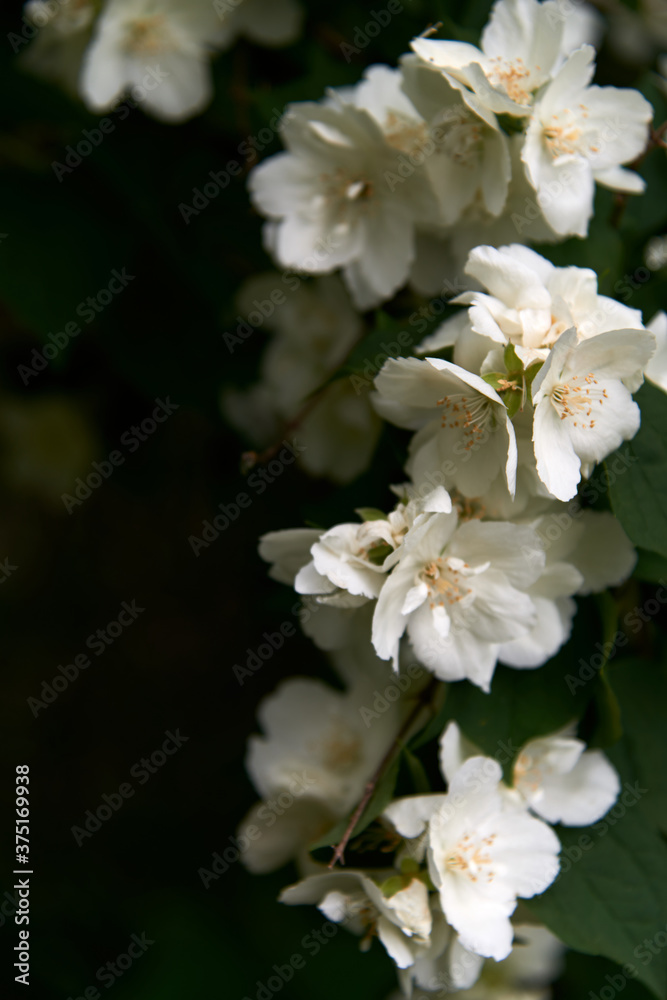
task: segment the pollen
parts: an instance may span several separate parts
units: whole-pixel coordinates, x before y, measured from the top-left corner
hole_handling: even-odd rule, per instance
[[[596,420],[592,419],[593,405],[596,401],[602,406],[608,399],[608,393],[606,388],[600,386],[598,380],[592,372],[583,376],[577,375],[573,376],[566,382],[560,383],[553,387],[550,394],[551,402],[559,416],[561,420],[572,419],[574,427],[580,427],[584,429],[594,429]]]
[[[505,60],[500,57],[496,57],[491,60],[492,67],[488,77],[490,83],[494,86],[501,87],[512,101],[519,104],[529,104],[532,97],[529,86],[530,71],[521,58],[510,61]]]
[[[496,838],[496,833],[473,841],[470,835],[466,833],[461,839],[445,860],[446,867],[451,870],[467,877],[473,882],[484,881],[488,884],[494,880],[495,873],[491,867],[493,860],[489,852]]]
[[[156,15],[137,19],[128,24],[125,40],[125,49],[129,52],[142,55],[153,55],[173,48],[172,40],[168,31],[164,15]]]
[[[492,402],[485,397],[481,395],[471,399],[458,394],[446,396],[436,402],[442,409],[441,422],[442,428],[460,429],[465,443],[466,450],[470,450],[482,443],[487,439],[489,424],[493,422]]]

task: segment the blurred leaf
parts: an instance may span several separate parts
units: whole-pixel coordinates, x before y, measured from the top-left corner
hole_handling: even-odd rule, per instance
[[[616,452],[605,461],[609,483],[609,494],[613,511],[633,543],[649,551],[667,557],[667,507],[664,500],[667,495],[667,438],[664,433],[667,422],[667,394],[647,381],[635,396],[641,410],[641,426],[635,437],[623,447],[622,470],[617,472]]]

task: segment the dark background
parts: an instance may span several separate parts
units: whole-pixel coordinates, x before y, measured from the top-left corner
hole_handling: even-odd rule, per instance
[[[215,61],[215,99],[204,115],[175,128],[132,110],[82,163],[58,180],[52,166],[100,120],[56,88],[19,71],[7,34],[21,29],[19,4],[6,6],[0,15],[0,230],[0,484],[0,557],[16,567],[0,587],[0,627],[3,673],[4,817],[0,938],[7,947],[0,974],[1,996],[78,997],[97,984],[96,970],[126,951],[133,932],[155,942],[111,988],[118,1000],[222,997],[255,999],[261,983],[298,951],[307,964],[281,992],[284,997],[382,1000],[394,986],[394,970],[378,944],[365,956],[342,930],[316,957],[307,957],[301,939],[325,920],[315,909],[281,907],[274,899],[295,871],[250,877],[238,862],[205,889],[198,871],[229,846],[238,822],[256,798],[242,761],[258,702],[284,675],[328,673],[322,656],[300,633],[241,686],[232,669],[289,617],[294,595],[269,580],[255,550],[258,535],[275,528],[347,519],[353,506],[386,502],[386,483],[400,479],[395,438],[385,437],[373,476],[342,490],[307,478],[292,465],[196,558],[187,539],[246,487],[239,458],[247,446],[219,415],[220,385],[251,382],[267,335],[260,329],[230,354],[221,335],[236,326],[235,294],[244,279],[271,264],[261,251],[261,221],[250,207],[242,175],[186,225],[178,208],[231,160],[243,160],[238,144],[264,127],[287,100],[319,99],[327,86],[357,82],[366,64],[395,61],[415,35],[440,16],[449,35],[476,41],[491,4],[477,1],[461,4],[413,2],[348,65],[340,49],[370,17],[363,4],[309,5],[304,39],[288,49],[270,52],[241,41]],[[30,990],[15,985],[9,954],[16,940],[11,901],[14,766],[30,765],[32,890],[30,930],[32,973]],[[603,292],[640,265],[646,237],[664,226],[665,204],[638,200],[627,209],[621,230],[557,248],[553,256],[576,264],[596,260]],[[136,277],[43,371],[24,384],[16,368],[76,315],[77,304],[106,286],[114,267]],[[67,512],[59,496],[119,447],[127,459],[86,501]],[[600,960],[574,955],[557,996],[587,996],[613,967]],[[645,65],[628,65],[605,48],[597,81],[636,86],[656,96]],[[122,435],[168,397],[179,408],[133,455],[119,444]],[[136,793],[78,847],[71,830],[128,780]],[[99,658],[86,647],[87,637],[117,618],[122,601],[146,609]],[[162,746],[165,731],[178,729],[188,741],[141,786],[129,770]],[[88,652],[92,664],[47,706],[30,704],[77,654]],[[634,294],[631,304],[651,316],[665,296],[664,272]],[[603,192],[599,200],[608,220],[614,199]],[[629,983],[626,997],[648,995]],[[665,172],[664,157],[645,171]],[[280,149],[275,139],[263,155]]]

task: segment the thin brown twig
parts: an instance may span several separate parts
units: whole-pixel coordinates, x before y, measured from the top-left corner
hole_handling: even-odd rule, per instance
[[[328,866],[329,870],[333,868],[337,861],[344,865],[344,852],[358,822],[370,800],[378,782],[399,746],[402,739],[412,726],[425,704],[430,698],[432,692],[438,682],[434,677],[420,694],[416,705],[402,726],[394,740],[370,779],[366,784],[363,796],[353,813],[344,834],[340,841],[335,847],[333,856]]]

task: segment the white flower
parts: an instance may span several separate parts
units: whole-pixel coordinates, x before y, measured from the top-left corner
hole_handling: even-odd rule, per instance
[[[469,305],[466,315],[450,318],[419,346],[419,353],[428,353],[454,344],[455,363],[480,368],[489,351],[499,344],[513,343],[525,366],[536,360],[544,360],[562,332],[574,326],[579,340],[610,330],[643,328],[641,313],[597,293],[597,276],[593,270],[574,267],[557,267],[540,255],[524,246],[515,244],[497,248],[481,246],[471,250],[464,270],[487,291],[465,292],[453,299],[452,303]]]
[[[550,1000],[552,993],[547,987],[558,976],[562,969],[565,949],[561,942],[545,928],[534,924],[528,925],[513,923],[514,940],[511,954],[500,963],[488,958],[482,967],[480,978],[474,986],[458,994],[459,1000]]]
[[[572,736],[573,726],[559,732],[531,741],[525,745],[516,759],[513,769],[513,786],[531,810],[550,823],[562,823],[568,826],[582,826],[591,824],[601,819],[614,804],[620,791],[620,780],[618,774],[602,752],[597,750],[586,750],[586,743]]]
[[[640,425],[640,412],[623,380],[627,380],[633,389],[637,388],[643,371],[655,350],[655,340],[651,333],[634,330],[620,330],[603,333],[577,344],[575,330],[569,330],[562,334],[533,382],[533,397],[535,405],[533,437],[538,474],[549,490],[558,499],[567,500],[575,495],[581,475],[588,475],[593,466],[617,448],[623,441],[633,437]]]
[[[433,921],[427,886],[418,878],[405,878],[405,887],[387,897],[375,881],[363,872],[349,871],[314,875],[284,890],[279,897],[280,901],[292,905],[314,902],[329,920],[344,925],[355,934],[363,935],[368,948],[373,933],[377,933],[379,939],[400,970],[413,965],[417,955],[429,945]]]
[[[459,92],[439,73],[416,57],[407,56],[402,59],[403,88],[429,125],[429,143],[424,147],[428,152],[426,169],[440,204],[442,222],[447,225],[457,222],[464,210],[474,202],[478,203],[492,216],[499,216],[506,203],[511,171],[511,166],[508,143],[492,112],[486,112],[483,118],[473,112],[463,101]]]
[[[209,57],[220,24],[209,0],[192,0],[187,5],[175,0],[109,0],[95,25],[94,35],[85,57],[80,84],[81,94],[87,105],[95,111],[107,111],[121,99],[125,91],[135,88],[141,93],[141,102],[150,113],[167,122],[180,122],[200,112],[210,100],[212,93]]]
[[[589,86],[594,69],[593,62],[595,51],[591,46],[584,46],[573,53],[551,83],[547,86],[533,110],[522,155],[530,181],[537,193],[542,210],[553,229],[560,234],[586,236],[593,208],[595,182],[617,190],[641,193],[646,185],[640,176],[620,166],[635,159],[646,147],[653,108],[636,90]]]
[[[463,98],[473,111],[480,113],[487,109],[497,114],[508,114],[521,117],[529,113],[535,92],[548,81],[561,58],[564,20],[555,3],[540,3],[535,0],[501,0],[494,5],[490,19],[482,34],[481,50],[467,43],[417,38],[412,43],[412,48],[421,58],[439,68],[448,79],[461,90]]]
[[[393,189],[386,176],[395,173],[400,153],[392,147],[372,115],[331,93],[328,104],[305,103],[293,105],[284,119],[283,136],[288,151],[271,157],[251,172],[250,193],[258,210],[276,222],[268,224],[267,237],[271,251],[283,266],[310,273],[326,273],[343,266],[345,279],[357,304],[365,308],[393,295],[407,279],[414,252],[414,222],[433,214],[433,195],[424,175],[418,172]]]
[[[82,58],[89,40],[97,9],[93,0],[71,0],[67,3],[55,3],[51,0],[30,0],[24,7],[25,15],[39,30],[36,37],[20,57],[21,62],[30,72],[61,84],[72,93],[76,94]]]
[[[501,644],[529,633],[536,621],[535,606],[525,591],[540,575],[545,560],[538,538],[531,528],[512,524],[471,521],[457,527],[457,515],[453,514],[432,514],[412,528],[393,557],[397,563],[381,590],[373,620],[373,642],[379,657],[397,662],[399,641],[406,628],[416,656],[442,680],[468,679],[488,691]]]
[[[368,391],[360,392],[349,378],[341,378],[329,383],[317,399],[309,403],[308,397],[325,384],[342,364],[362,333],[362,323],[340,279],[335,275],[321,276],[307,283],[294,276],[273,274],[255,276],[244,284],[237,300],[242,316],[257,316],[261,305],[267,315],[265,326],[274,333],[262,356],[259,382],[244,391],[228,384],[221,393],[221,407],[230,421],[251,438],[254,447],[262,449],[279,440],[286,424],[299,415],[298,438],[302,449],[297,460],[310,475],[327,477],[338,483],[350,482],[366,469],[379,437],[381,424],[370,403]]]
[[[654,336],[656,340],[656,351],[645,370],[645,377],[667,393],[667,313],[660,311],[652,319],[647,328]]]
[[[228,48],[240,36],[245,36],[254,43],[269,47],[279,47],[288,45],[297,39],[301,30],[304,12],[300,4],[294,0],[213,0],[213,7],[220,21],[217,42],[220,48]]]
[[[245,766],[263,801],[253,808],[242,824],[241,833],[253,824],[262,832],[260,837],[251,839],[243,861],[254,871],[269,871],[295,856],[347,814],[361,798],[366,783],[377,767],[399,730],[403,709],[401,702],[395,702],[369,726],[361,719],[360,706],[372,703],[374,678],[361,678],[345,693],[337,691],[318,680],[293,678],[283,682],[276,691],[261,703],[257,716],[265,735],[250,737]]]
[[[343,591],[341,606],[346,606],[347,595],[372,599],[377,597],[383,585],[385,576],[384,561],[393,549],[393,539],[387,522],[373,520],[362,524],[354,523],[338,525],[323,533],[319,539],[311,548],[312,560],[301,569],[295,578],[295,589],[302,594],[322,596],[336,604],[340,599],[336,592]],[[374,560],[374,551],[380,555]]]
[[[535,606],[537,621],[530,633],[502,645],[499,651],[500,661],[515,668],[532,668],[540,665],[557,652],[569,638],[576,605],[572,598],[574,594],[584,595],[618,585],[629,577],[637,560],[636,551],[619,523],[611,513],[577,509],[576,515],[569,513],[567,506],[553,502],[550,511],[529,522],[540,538],[546,557],[545,569],[527,591]]]
[[[520,751],[513,764],[512,787],[508,794],[516,801],[523,804],[549,823],[561,823],[568,826],[582,826],[591,824],[602,818],[615,802],[620,790],[620,780],[617,772],[600,750],[587,750],[585,742],[574,737],[575,726],[572,725],[552,734],[529,741]],[[450,783],[467,759],[481,752],[462,735],[457,724],[451,721],[440,738],[440,762],[443,773]]]
[[[543,514],[531,524],[540,537],[546,554],[546,571],[569,565],[581,578],[576,593],[582,595],[599,592],[607,588],[620,585],[631,575],[637,560],[637,553],[619,522],[611,512],[580,509],[575,503],[572,514],[566,505],[554,504],[552,511]]]
[[[269,574],[272,578],[280,582],[292,585],[298,572],[309,562],[311,546],[321,537],[323,531],[307,528],[299,528],[276,531],[267,533],[260,538],[259,553],[264,560],[272,564]]]
[[[458,933],[462,946],[476,954],[501,960],[511,952],[513,935],[510,918],[517,904],[517,897],[528,898],[543,891],[551,884],[559,870],[558,855],[560,845],[553,831],[542,821],[530,816],[522,806],[511,801],[501,785],[502,770],[496,760],[476,755],[466,760],[451,778],[447,795],[421,796],[402,799],[392,804],[385,813],[400,834],[409,838],[426,831],[427,854],[430,877],[439,891],[443,914]],[[416,808],[421,816],[417,822],[413,819]]]
[[[510,492],[514,493],[517,457],[515,434],[503,400],[481,377],[451,363],[438,359],[395,358],[387,361],[375,380],[376,393],[373,402],[380,415],[399,426],[418,430],[410,445],[410,456],[407,470],[415,483],[428,482],[429,473],[441,469],[448,486],[450,482],[468,497],[483,494],[499,471],[504,471]]]

